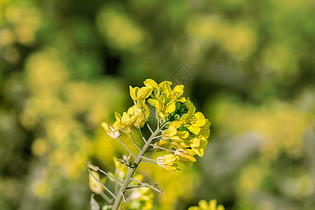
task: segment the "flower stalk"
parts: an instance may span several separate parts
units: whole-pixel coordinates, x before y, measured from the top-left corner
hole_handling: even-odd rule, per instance
[[[153,138],[159,134],[160,130],[159,127],[157,130],[152,133],[150,137],[146,142],[137,156],[133,164],[134,167],[130,168],[130,169],[126,177],[117,194],[116,197],[115,201],[113,205],[113,210],[117,210],[122,199],[122,196],[124,192],[125,192],[127,188],[129,183],[130,183],[131,179],[134,174],[144,155],[146,151],[149,147]]]

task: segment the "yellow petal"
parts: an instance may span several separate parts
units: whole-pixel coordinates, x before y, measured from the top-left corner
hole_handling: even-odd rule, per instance
[[[184,151],[187,151],[189,155],[194,156],[197,154],[191,149],[187,149]]]
[[[169,126],[171,127],[172,126],[176,128],[177,128],[183,123],[180,121],[172,121]]]
[[[144,116],[145,114],[146,119],[148,119],[150,115],[150,111],[149,107],[145,104],[143,108]]]
[[[189,104],[188,112],[182,116],[180,120],[184,121],[189,120],[191,119],[194,114],[196,109],[194,105],[189,100],[185,103],[187,104],[189,101],[190,106]]]
[[[141,87],[137,93],[137,98],[143,98],[141,99],[149,97],[153,89],[152,87],[142,87],[142,89]]]
[[[224,207],[221,205],[220,204],[217,208],[217,210],[224,210]]]
[[[211,124],[209,121],[209,120],[206,119],[206,122],[204,126],[200,128],[202,129],[201,130],[198,135],[198,138],[203,138],[204,140],[208,139],[208,138],[210,135],[210,128],[209,128]]]
[[[168,128],[168,135],[171,137],[176,135],[177,133],[177,129],[175,127],[171,126]]]
[[[193,125],[191,125],[187,127],[189,131],[195,134],[196,135],[200,132],[201,128],[197,126]]]
[[[166,165],[163,167],[172,172],[175,172],[177,169],[177,165],[172,166]]]
[[[159,101],[154,99],[148,99],[148,103],[153,106],[157,108],[157,110],[159,106],[160,107]]]
[[[189,136],[189,132],[187,131],[178,131],[177,134],[180,138],[185,139]]]
[[[174,164],[174,163],[176,159],[177,158],[174,155],[170,154],[167,155],[166,155],[162,157],[158,157],[157,160],[157,164],[162,167],[168,169],[166,170],[175,171],[177,170],[177,164]],[[175,158],[175,160],[172,160],[172,156],[174,156]]]
[[[189,155],[190,154],[186,151],[181,149],[177,149],[175,153],[173,154],[178,155],[176,156],[183,158],[178,160],[180,160],[180,161],[185,163],[190,162],[196,162],[196,160],[193,156]]]
[[[136,120],[140,118],[140,117],[136,115],[132,115],[130,118],[130,125],[136,122]]]
[[[216,200],[212,200],[209,202],[209,206],[210,208],[208,209],[212,210],[216,210],[216,206],[217,204]]]
[[[204,154],[204,149],[200,148],[192,148],[193,151],[200,157],[202,157]]]
[[[116,131],[120,130],[120,126],[122,128],[125,126],[121,125],[121,120],[117,121],[117,120],[113,123],[112,127],[116,130],[118,130]]]
[[[200,208],[203,209],[207,209],[208,210],[209,209],[208,204],[205,200],[201,200],[199,203]]]
[[[129,114],[127,115],[131,115],[134,114],[135,110],[135,106],[131,106],[133,107],[129,107],[127,113]]]
[[[175,155],[171,154],[168,154],[164,156],[164,163],[168,165],[172,165],[177,159]]]
[[[196,125],[200,127],[204,126],[206,124],[206,120],[204,116],[201,112],[198,112],[194,114],[194,118],[195,117],[197,121],[196,120]]]
[[[162,89],[162,90],[167,97],[171,92],[171,87],[170,87],[172,84],[172,82],[166,81],[162,82],[159,84],[159,88],[160,86]]]
[[[186,113],[187,114],[183,114],[180,119],[180,121],[186,122],[185,121],[187,118],[188,114]]]
[[[172,82],[168,81],[164,81],[160,83],[159,86],[160,87],[162,87],[166,85],[167,86],[171,86],[172,84]]]
[[[190,119],[193,115],[194,114],[196,109],[194,105],[192,104],[194,103],[191,103],[188,110],[187,115],[187,119]]]
[[[129,86],[130,95],[133,100],[136,100],[137,98],[137,93],[139,89],[138,87],[133,88],[132,86]]]
[[[107,133],[109,131],[109,127],[107,123],[104,122],[101,124],[102,126],[105,130]]]
[[[116,112],[114,113],[115,115],[115,117],[118,122],[120,122],[121,121],[121,117],[120,113]]]
[[[158,85],[154,80],[150,79],[146,79],[144,82],[144,85],[148,87],[152,87],[156,89],[160,88],[159,87]]]
[[[192,147],[199,147],[200,145],[200,139],[196,138],[195,138],[190,141],[193,142],[189,145]]]
[[[127,113],[125,112],[123,112],[122,121],[123,124],[126,125],[130,125],[129,121],[129,117]]]
[[[183,98],[177,99],[178,102],[182,102],[182,103],[186,102],[186,101],[185,97],[181,97]]]
[[[173,90],[174,94],[175,92],[176,97],[180,97],[183,93],[184,91],[184,85],[179,85],[175,86],[175,88]]]
[[[176,110],[176,106],[174,100],[173,102],[169,102],[166,106],[165,109],[165,113],[171,113],[175,111]]]

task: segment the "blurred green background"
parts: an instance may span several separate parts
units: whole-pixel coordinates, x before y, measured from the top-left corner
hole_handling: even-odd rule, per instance
[[[84,161],[91,160],[106,170],[113,170],[112,156],[121,155],[123,148],[107,136],[100,126],[101,121],[113,121],[113,111],[125,111],[132,103],[129,97],[128,85],[140,86],[147,77],[159,82],[166,80],[184,84],[186,93],[212,123],[211,135],[206,153],[193,167],[174,173],[155,166],[144,165],[139,169],[150,183],[159,183],[166,194],[156,196],[154,206],[158,209],[185,209],[201,200],[216,199],[228,209],[243,210],[315,209],[315,46],[315,0],[208,0],[174,1],[140,0],[111,1],[95,0],[88,1],[78,0],[0,0],[0,210],[89,209],[88,173]]]

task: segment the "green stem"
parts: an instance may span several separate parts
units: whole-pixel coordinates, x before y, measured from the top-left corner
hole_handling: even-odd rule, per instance
[[[134,164],[133,162],[134,167],[131,167],[126,177],[117,194],[116,197],[115,201],[113,205],[113,210],[117,210],[121,202],[123,193],[125,192],[131,179],[135,172],[142,159],[142,157],[145,153],[146,151],[149,147],[154,137],[159,134],[160,130],[161,129],[158,129],[154,132],[153,132],[149,139],[146,142],[142,149],[139,153],[135,159]]]

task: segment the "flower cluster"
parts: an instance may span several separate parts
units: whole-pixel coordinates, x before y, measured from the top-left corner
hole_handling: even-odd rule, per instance
[[[98,176],[90,172],[97,182],[91,188],[95,192],[100,194],[108,203],[106,207],[116,210],[120,207],[124,206],[129,209],[152,209],[153,194],[148,188],[164,194],[163,191],[154,186],[142,182],[143,177],[135,172],[141,162],[151,163],[156,164],[172,172],[179,170],[178,167],[179,162],[189,164],[196,162],[195,155],[202,157],[207,144],[207,140],[210,134],[210,123],[201,112],[197,112],[195,106],[190,100],[183,97],[184,89],[184,85],[178,85],[172,88],[172,82],[168,81],[157,83],[151,79],[146,79],[143,87],[135,87],[129,86],[130,95],[133,101],[133,105],[125,112],[121,113],[115,112],[115,121],[112,125],[104,122],[102,124],[108,135],[114,139],[118,139],[129,153],[129,155],[123,155],[123,159],[118,159],[114,158],[116,169],[114,173],[106,173],[99,168],[88,163],[88,167],[96,172],[98,171],[109,177],[109,180],[115,183],[117,187],[114,194],[111,190],[101,183]],[[139,151],[135,155],[124,142],[121,137],[128,136]],[[145,156],[148,151],[164,152],[156,160]],[[142,129],[146,125],[151,135],[147,138],[142,134]],[[100,191],[99,185],[106,190],[106,194]],[[138,131],[137,135],[140,139],[134,138],[134,133]],[[91,197],[91,203],[96,204]],[[157,128],[152,129],[153,124]],[[109,194],[111,198],[107,197]]]
[[[182,97],[184,86],[180,85],[175,86],[173,90],[171,87],[172,83],[168,81],[163,82],[158,85],[155,81],[148,79],[144,82],[145,86],[153,89],[151,96],[148,100],[148,103],[155,107],[156,111],[157,120],[161,120],[162,124],[167,123],[167,129],[163,130],[161,139],[154,144],[159,148],[164,148],[169,150],[176,149],[171,154],[167,154],[157,159],[157,163],[161,166],[171,171],[177,170],[176,160],[188,164],[194,162],[196,162],[195,155],[203,156],[204,150],[207,144],[207,139],[210,134],[210,123],[201,112],[196,112],[196,109],[192,102]]]
[[[134,103],[134,105],[121,115],[116,112],[115,115],[116,120],[111,126],[104,122],[102,125],[108,134],[114,139],[119,138],[120,134],[124,133],[131,134],[131,126],[141,129],[145,124],[150,115],[149,106],[155,107],[155,116],[157,127],[161,135],[153,140],[151,146],[157,151],[165,151],[168,153],[156,159],[156,163],[160,166],[172,171],[177,171],[178,162],[189,164],[196,162],[196,155],[202,157],[207,144],[207,140],[210,134],[210,127],[211,123],[204,116],[201,112],[196,112],[196,108],[190,100],[183,97],[184,89],[184,85],[178,85],[172,88],[172,82],[168,81],[164,81],[158,84],[153,79],[145,79],[143,87],[129,87],[131,97]]]
[[[188,210],[224,210],[224,207],[222,205],[218,205],[217,207],[217,201],[213,199],[214,200],[210,200],[209,203],[207,201],[203,200],[202,199],[199,203],[199,206],[194,206],[189,208]]]
[[[108,176],[108,180],[114,183],[120,182],[124,181],[129,170],[126,164],[129,162],[130,156],[128,157],[124,155],[122,161],[114,157],[115,171],[114,173],[109,172],[109,173],[102,171],[99,167],[91,165],[92,164],[88,163],[89,168],[95,171],[90,171],[89,182],[89,186],[91,191],[102,196],[106,200],[110,203],[110,199],[104,194],[103,188],[105,187],[106,177],[100,178],[98,171]],[[132,210],[142,209],[147,210],[152,209],[152,205],[154,197],[154,195],[150,188],[142,182],[143,180],[143,174],[135,173],[131,184],[129,193],[124,196],[127,202],[123,205],[127,209],[134,209]],[[112,205],[106,205],[101,208],[104,209],[112,209]],[[110,189],[106,188],[105,192],[109,190]]]

